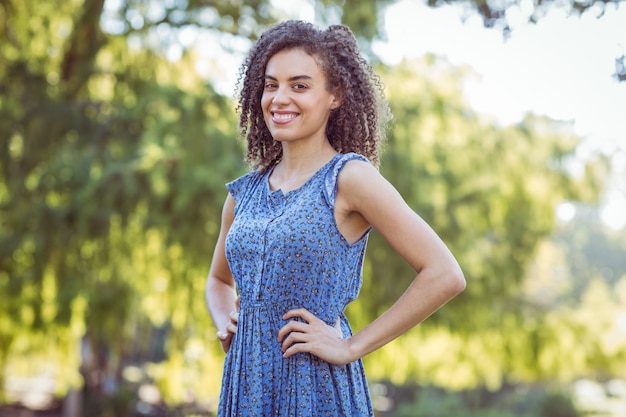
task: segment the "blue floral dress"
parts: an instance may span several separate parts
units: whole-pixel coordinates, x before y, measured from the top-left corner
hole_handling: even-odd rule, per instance
[[[368,233],[354,244],[349,244],[338,230],[334,216],[334,203],[337,191],[337,177],[344,164],[352,159],[368,160],[360,155],[351,153],[337,155],[299,188],[285,193],[280,190],[271,191],[268,179],[273,169],[263,172],[253,171],[226,185],[235,200],[235,217],[225,243],[226,255],[240,295],[238,330],[226,355],[218,416],[300,417],[339,416],[374,416],[361,360],[342,366],[333,365],[307,353],[298,353],[286,359],[282,357],[281,346],[277,339],[278,330],[287,323],[281,316],[291,309],[304,307],[333,327],[339,317],[344,338],[352,333],[343,311],[357,296],[362,282],[362,266]]]

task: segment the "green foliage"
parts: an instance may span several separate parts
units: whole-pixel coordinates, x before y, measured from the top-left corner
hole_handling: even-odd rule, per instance
[[[397,125],[391,135],[383,164],[383,172],[413,206],[436,230],[458,256],[471,283],[459,303],[470,298],[479,303],[490,302],[493,308],[505,310],[509,307],[530,260],[534,257],[537,245],[555,229],[555,208],[562,200],[595,199],[601,190],[605,172],[577,179],[567,170],[567,160],[572,157],[580,140],[559,123],[530,115],[519,125],[502,128],[480,119],[462,100],[461,86],[464,76],[463,69],[454,69],[438,58],[428,57],[421,61],[395,68],[386,81]],[[379,255],[382,264],[387,264],[388,254],[374,245],[373,276],[387,276],[386,265],[376,266]],[[589,162],[589,168],[597,166],[608,168],[606,161],[600,158]],[[469,308],[461,313],[467,318],[475,308]]]
[[[553,243],[563,250],[565,256],[572,261],[564,265],[573,280],[571,290],[567,295],[572,299],[579,299],[585,291],[590,281],[589,277],[601,277],[612,289],[622,276],[626,275],[626,258],[623,253],[626,246],[626,235],[623,230],[612,230],[602,223],[599,218],[597,208],[591,205],[577,204],[574,206],[576,213],[572,219],[561,226],[553,238]]]
[[[568,126],[540,117],[530,115],[517,126],[501,127],[482,119],[463,102],[461,88],[467,69],[453,67],[437,57],[426,57],[420,61],[408,62],[383,74],[396,121],[382,163],[382,172],[398,189],[408,202],[441,236],[458,258],[468,281],[467,290],[415,331],[366,358],[366,367],[376,379],[392,374],[395,382],[400,383],[408,379],[460,388],[485,384],[495,389],[508,378],[525,381],[551,377],[536,361],[537,356],[559,344],[554,339],[550,322],[541,321],[540,316],[548,311],[538,311],[520,293],[527,277],[526,272],[537,255],[539,246],[555,229],[555,209],[564,200],[596,200],[608,169],[606,158],[601,155],[588,161],[588,176],[574,177],[567,168],[580,139],[572,134]],[[363,297],[350,309],[359,327],[383,312],[405,289],[415,274],[378,235],[373,235],[366,259]],[[393,372],[400,363],[404,373]]]
[[[242,39],[253,39],[275,18],[268,0],[237,6],[230,3],[131,1],[115,3],[101,0],[0,2],[0,296],[0,388],[6,375],[31,375],[54,367],[59,395],[84,383],[92,390],[100,390],[95,374],[119,379],[125,365],[145,362],[145,377],[157,383],[167,402],[182,402],[188,389],[205,398],[214,398],[219,388],[222,358],[203,300],[204,282],[218,231],[225,182],[244,172],[233,103],[197,74],[198,53],[180,40],[185,30],[202,28],[216,33],[226,51]],[[452,67],[438,58],[429,58],[382,71],[396,119],[383,162],[383,173],[446,241],[459,258],[469,280],[468,291],[420,328],[367,358],[368,374],[453,386],[499,386],[505,379],[526,380],[573,377],[577,373],[614,373],[626,360],[621,338],[614,341],[615,324],[608,319],[624,301],[623,284],[616,283],[614,294],[595,284],[574,315],[572,305],[552,313],[549,304],[534,310],[527,272],[554,228],[554,207],[563,200],[595,201],[603,184],[605,164],[602,158],[590,161],[583,177],[573,177],[566,168],[579,140],[563,125],[532,115],[517,126],[501,127],[481,119],[462,101],[461,88],[467,69]],[[349,309],[358,328],[383,311],[404,289],[414,274],[374,233],[368,252],[362,298]],[[363,43],[378,34],[380,11],[389,2],[325,1],[318,4],[334,7]],[[165,49],[181,43],[183,54],[175,63],[164,58]],[[581,333],[589,340],[582,350],[572,349]],[[595,327],[595,311],[601,312],[601,326]],[[458,403],[445,400],[440,406],[454,408]]]
[[[54,4],[23,10],[6,3],[3,10],[15,24],[1,33],[11,34],[9,47],[3,49],[0,111],[2,146],[0,202],[0,289],[4,301],[0,308],[0,352],[0,369],[5,369],[7,356],[25,357],[38,351],[42,339],[60,347],[39,352],[71,372],[60,378],[76,382],[81,357],[61,352],[76,352],[83,337],[95,357],[120,365],[131,349],[150,349],[133,340],[137,329],[144,321],[157,326],[171,322],[171,349],[185,352],[198,338],[188,337],[210,327],[202,296],[209,257],[217,235],[221,205],[226,193],[223,183],[243,172],[232,102],[218,95],[194,73],[192,60],[184,60],[175,65],[148,51],[130,51],[124,38],[105,37],[92,17],[99,15],[103,3],[90,1],[81,5],[63,3],[56,20]],[[217,350],[209,339],[201,348],[213,352],[205,366],[218,367]],[[50,56],[40,52],[42,40],[30,28],[37,28],[48,39]],[[82,49],[85,33],[94,38],[90,48]],[[186,356],[184,364],[201,358]]]
[[[562,393],[550,393],[544,397],[538,406],[538,417],[578,417],[582,414],[577,410],[569,396]]]
[[[570,0],[564,1],[546,0],[533,3],[522,9],[519,8],[519,2],[515,0],[505,0],[497,2],[489,2],[482,0],[467,1],[453,0],[427,0],[428,6],[439,6],[443,4],[460,4],[475,13],[481,16],[486,27],[492,27],[500,29],[506,34],[511,30],[508,19],[507,13],[513,8],[522,13],[529,23],[535,23],[548,13],[552,9],[558,7],[570,14],[579,16],[585,13],[593,13],[599,16],[603,15],[608,3],[613,3],[617,6],[622,0],[615,0],[611,1],[603,0],[594,0],[586,1]]]
[[[582,414],[575,407],[569,395],[563,392],[546,391],[540,387],[519,387],[510,387],[494,392],[490,392],[482,390],[460,391],[448,391],[433,387],[421,387],[414,389],[414,395],[411,401],[404,401],[399,404],[393,415],[397,417],[447,417],[451,416],[460,417],[578,417]]]

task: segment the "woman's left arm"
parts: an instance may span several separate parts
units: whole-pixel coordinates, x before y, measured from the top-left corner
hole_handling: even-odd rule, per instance
[[[361,358],[391,341],[423,321],[465,288],[465,280],[460,267],[452,254],[441,239],[425,221],[409,207],[394,187],[371,165],[361,161],[350,161],[339,174],[336,207],[353,217],[357,216],[363,224],[373,226],[406,261],[417,273],[416,277],[398,300],[382,315],[348,339],[340,339],[333,329],[304,309],[292,310],[284,318],[302,317],[307,323],[291,321],[279,331],[279,340],[282,344],[285,358],[299,351],[306,351],[335,364],[345,364]]]

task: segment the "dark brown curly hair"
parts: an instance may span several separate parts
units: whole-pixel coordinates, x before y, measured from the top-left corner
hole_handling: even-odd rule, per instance
[[[385,135],[386,126],[391,117],[380,80],[369,64],[359,52],[357,41],[350,29],[343,25],[333,25],[322,31],[309,22],[290,20],[274,25],[262,34],[250,51],[239,72],[239,99],[238,110],[240,114],[239,126],[241,135],[247,142],[246,161],[251,168],[265,170],[279,162],[283,156],[280,142],[274,140],[266,126],[260,102],[263,93],[266,65],[271,57],[282,50],[301,49],[314,58],[327,78],[327,89],[341,97],[341,106],[331,112],[326,131],[327,136],[334,149],[339,153],[356,152],[368,158],[377,167],[379,163],[379,149]]]

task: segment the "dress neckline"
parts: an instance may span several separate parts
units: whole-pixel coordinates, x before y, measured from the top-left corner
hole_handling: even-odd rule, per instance
[[[270,184],[269,179],[276,165],[273,166],[268,169],[265,175],[265,185],[269,195],[286,197],[297,193],[301,190],[305,188],[310,183],[322,172],[326,170],[336,159],[342,155],[341,153],[337,153],[326,163],[322,166],[316,171],[305,181],[298,187],[283,193],[282,187],[272,191]]]

